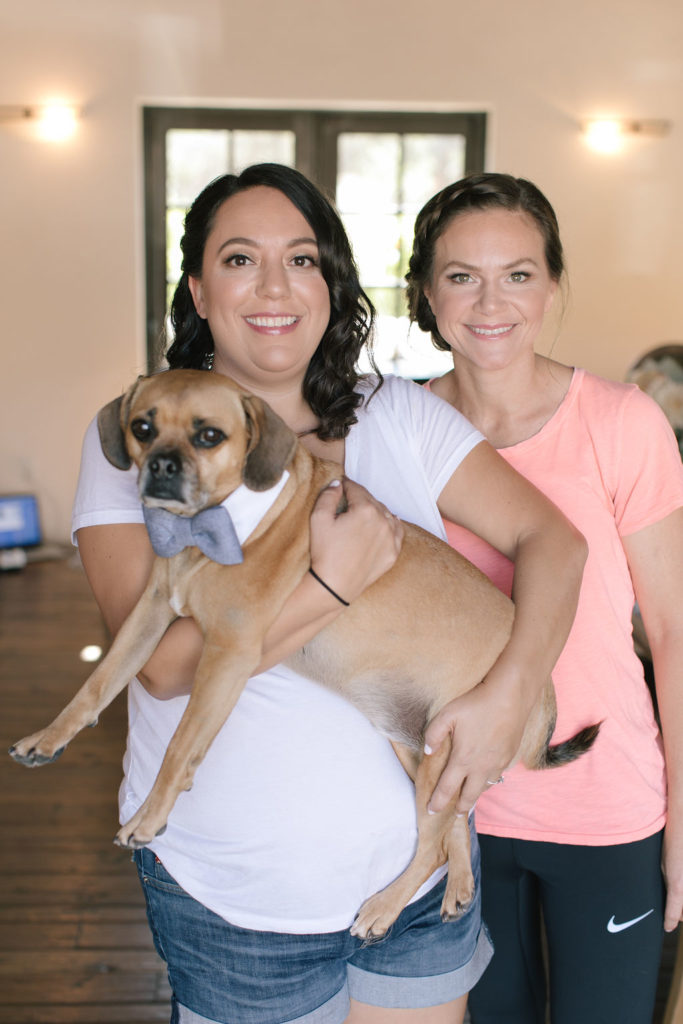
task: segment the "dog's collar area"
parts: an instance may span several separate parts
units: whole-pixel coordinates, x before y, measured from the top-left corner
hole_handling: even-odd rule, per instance
[[[259,492],[253,491],[242,484],[219,505],[198,514],[194,518],[218,511],[220,516],[212,519],[220,533],[224,530],[232,536],[240,557],[230,562],[223,562],[222,557],[216,558],[209,552],[214,549],[204,550],[192,534],[192,518],[177,516],[162,509],[149,509],[143,505],[143,513],[154,551],[162,557],[171,557],[185,547],[196,545],[209,557],[220,564],[232,564],[242,560],[241,547],[274,503],[288,480],[289,473],[286,469],[279,481],[270,489]],[[149,531],[149,512],[156,523]],[[159,512],[166,512],[170,519],[164,519],[162,527],[162,518]],[[195,525],[195,535],[199,536],[204,532]],[[218,540],[218,552],[222,550],[223,541]],[[179,538],[183,538],[182,546],[178,547]],[[202,524],[208,524],[211,520],[203,519]],[[201,543],[207,543],[205,537]],[[220,515],[221,509],[225,516]]]
[[[237,564],[243,561],[242,549],[230,514],[225,506],[221,505],[204,510],[191,517],[184,517],[176,515],[165,509],[143,507],[144,519],[153,549],[158,556],[169,558],[178,554],[187,547],[196,546],[205,555],[213,561],[223,565]]]
[[[242,484],[221,503],[229,512],[240,543],[244,544],[247,539],[256,528],[276,500],[289,478],[289,471],[285,470],[280,479],[272,488],[264,491],[255,491]]]

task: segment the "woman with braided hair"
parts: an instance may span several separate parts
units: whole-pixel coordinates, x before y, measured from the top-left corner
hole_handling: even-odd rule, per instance
[[[455,182],[430,199],[418,216],[407,284],[411,318],[432,335],[435,347],[452,353],[453,370],[431,384],[431,391],[474,423],[506,461],[557,504],[585,535],[590,548],[575,622],[553,674],[559,706],[555,742],[572,733],[577,722],[602,721],[595,747],[580,760],[553,772],[531,772],[518,764],[478,800],[475,817],[481,845],[483,909],[497,952],[469,999],[473,1024],[545,1024],[546,984],[540,919],[545,925],[552,1024],[650,1024],[661,948],[662,926],[672,931],[683,914],[683,470],[674,434],[658,406],[633,385],[613,383],[539,354],[536,344],[565,272],[557,218],[545,196],[530,182],[504,174],[480,174]],[[509,594],[513,567],[503,554],[458,524],[446,523],[449,541]],[[632,647],[631,616],[637,598],[652,648],[662,730],[660,734],[641,664]],[[452,722],[453,708],[428,731],[427,741],[436,744]]]

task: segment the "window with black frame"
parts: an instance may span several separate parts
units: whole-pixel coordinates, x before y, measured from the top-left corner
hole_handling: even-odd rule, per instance
[[[422,380],[448,369],[448,355],[435,351],[428,337],[408,324],[403,290],[416,214],[427,199],[447,183],[484,167],[486,117],[484,113],[285,111],[145,107],[144,112],[145,208],[148,360],[150,368],[158,364],[160,338],[170,298],[180,273],[180,241],[185,210],[207,182],[226,172],[238,173],[252,162],[273,161],[297,167],[333,198],[351,238],[363,285],[378,310],[375,353],[382,371]]]

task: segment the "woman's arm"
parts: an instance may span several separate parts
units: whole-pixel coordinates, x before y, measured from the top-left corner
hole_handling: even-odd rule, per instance
[[[624,538],[623,542],[627,557],[637,599],[651,650],[667,768],[668,812],[663,854],[663,870],[667,886],[667,898],[664,925],[666,931],[672,931],[683,918],[683,508],[659,522]]]
[[[86,527],[78,530],[77,534],[80,556],[89,582],[110,634],[115,636],[142,593],[147,583],[154,557],[145,526],[141,524],[115,524]],[[203,644],[201,633],[193,620],[178,618],[171,624],[150,660],[139,675],[141,681],[152,695],[163,700],[189,692]]]
[[[332,485],[326,488],[319,497],[311,517],[311,566],[319,577],[347,602],[351,602],[376,580],[393,566],[400,551],[404,531],[401,521],[394,516],[362,486],[345,478],[342,483],[347,507],[344,513],[336,515],[340,491]],[[343,611],[343,607],[310,573],[306,574],[266,635],[259,671],[264,671],[283,660],[310,640]]]
[[[528,715],[563,648],[575,616],[587,547],[585,540],[554,505],[518,473],[485,441],[464,459],[440,495],[438,503],[441,514],[482,537],[514,562],[513,599],[517,608],[510,640],[483,682],[467,694],[449,703],[434,719],[426,732],[427,747],[436,750],[450,732],[453,742],[450,760],[433,794],[430,807],[439,811],[456,793],[458,812],[467,813],[490,780],[498,779],[518,751]]]
[[[316,572],[335,592],[350,602],[393,565],[400,549],[403,532],[401,523],[359,485],[345,479],[343,486],[348,508],[342,515],[335,515],[340,493],[335,487],[327,487],[318,500],[311,519],[311,563]],[[154,557],[145,526],[136,524],[85,527],[78,531],[79,550],[88,579],[109,631],[115,636],[145,588]],[[266,636],[262,660],[257,671],[264,671],[297,650],[340,614],[344,606],[307,572]],[[138,676],[152,696],[165,699],[189,693],[202,650],[203,636],[192,618],[178,618],[170,626],[152,657]]]

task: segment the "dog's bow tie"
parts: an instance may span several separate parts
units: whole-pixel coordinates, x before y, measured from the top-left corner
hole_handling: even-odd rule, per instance
[[[173,557],[187,547],[196,546],[210,559],[222,565],[241,563],[243,559],[241,547],[230,514],[224,506],[215,506],[200,512],[192,517],[182,517],[162,508],[148,508],[143,505],[143,514],[153,549],[156,554],[165,558]]]

